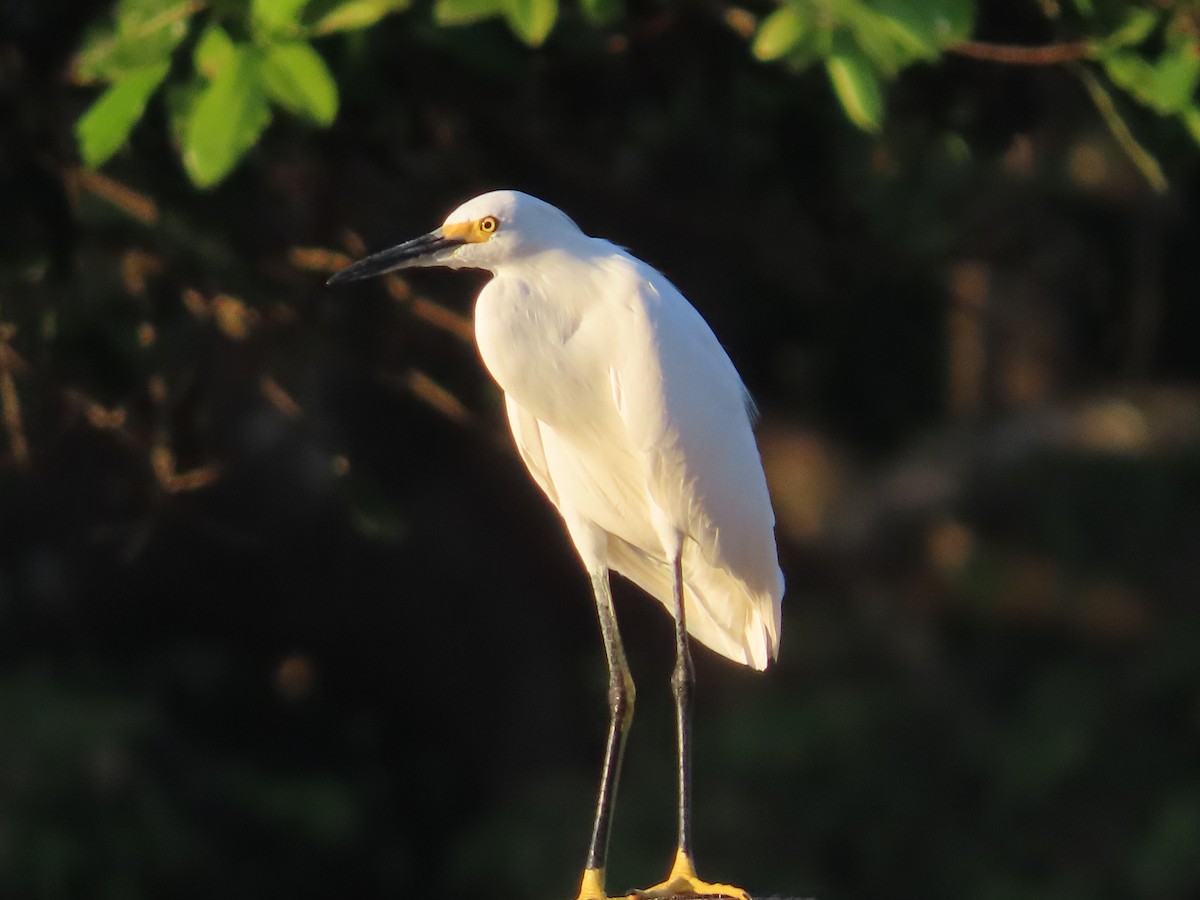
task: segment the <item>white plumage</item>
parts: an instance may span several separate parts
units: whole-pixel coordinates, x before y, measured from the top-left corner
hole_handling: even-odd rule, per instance
[[[496,215],[501,224],[491,241],[461,245],[462,264],[488,268],[496,274],[480,293],[475,310],[476,337],[483,361],[504,392],[512,432],[525,465],[562,516],[587,570],[612,567],[672,609],[671,544],[682,539],[686,626],[694,638],[735,661],[763,669],[778,654],[783,580],[777,561],[770,501],[752,430],[749,398],[735,369],[706,322],[661,273],[607,241],[586,236],[558,210],[528,195],[504,191],[479,196],[449,215],[448,224]],[[515,253],[496,254],[506,230],[521,231]]]
[[[589,237],[555,207],[520,192],[496,191],[472,199],[451,213],[439,229],[358,262],[334,276],[331,282],[352,280],[413,265],[486,269],[495,275],[479,294],[475,311],[476,340],[484,363],[504,392],[509,423],[523,462],[560,514],[591,578],[609,669],[610,721],[591,842],[577,900],[603,900],[608,828],[623,749],[632,716],[634,691],[616,623],[607,576],[610,568],[632,580],[682,620],[691,636],[732,660],[763,670],[778,655],[783,584],[774,538],[774,517],[752,429],[751,403],[735,367],[701,316],[660,272],[607,241]],[[666,881],[638,894],[656,900],[685,895],[716,895],[749,900],[743,889],[697,879],[690,852],[689,752],[691,663],[686,639],[677,621],[672,687],[676,703],[679,832],[676,857]]]
[[[483,362],[504,392],[510,425],[520,454],[533,477],[559,511],[586,568],[594,577],[610,568],[626,576],[673,611],[673,559],[681,554],[686,627],[696,639],[732,660],[763,670],[778,655],[783,578],[777,562],[773,513],[752,429],[752,405],[736,370],[705,321],[663,274],[610,242],[587,236],[559,209],[519,191],[491,191],[462,204],[434,232],[358,262],[334,276],[331,282],[352,280],[411,265],[488,269],[495,275],[479,294],[475,311],[476,338]]]

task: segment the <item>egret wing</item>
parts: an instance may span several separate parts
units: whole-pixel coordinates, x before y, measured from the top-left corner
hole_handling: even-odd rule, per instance
[[[614,399],[630,440],[644,460],[647,490],[653,502],[685,537],[683,550],[689,631],[721,652],[761,668],[777,654],[783,579],[778,565],[774,534],[774,517],[752,428],[746,391],[733,365],[705,321],[662,274],[640,263],[636,295],[628,305],[629,324],[613,374]],[[651,586],[642,581],[660,581],[653,568],[619,547],[613,563],[661,599],[662,584]],[[705,621],[713,630],[708,640],[701,630]],[[741,655],[729,651],[729,642],[741,648]]]
[[[731,362],[702,318],[660,273],[609,245],[583,266],[559,257],[557,266],[570,268],[570,291],[550,297],[541,278],[497,277],[485,287],[476,304],[476,333],[483,361],[506,393],[509,421],[520,453],[536,482],[561,512],[585,563],[600,558],[673,610],[672,572],[659,528],[664,519],[682,538],[687,629],[699,640],[732,659],[761,668],[777,653],[782,579],[777,563],[773,531],[774,519],[752,431],[745,390]]]
[[[523,408],[510,395],[505,395],[506,410],[512,434],[520,456],[534,480],[557,508],[559,499],[549,472],[540,429],[540,423],[531,413]]]

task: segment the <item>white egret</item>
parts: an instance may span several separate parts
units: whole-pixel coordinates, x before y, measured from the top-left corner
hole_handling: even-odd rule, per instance
[[[637,894],[658,899],[686,893],[748,898],[743,889],[698,880],[690,854],[689,747],[692,670],[687,634],[737,662],[762,670],[778,655],[783,584],[774,538],[774,517],[752,429],[753,407],[737,371],[705,321],[663,274],[608,241],[587,236],[560,209],[516,191],[494,191],[467,201],[430,233],[358,261],[330,278],[331,285],[417,265],[483,269],[493,273],[474,306],[476,338],[483,362],[504,392],[508,419],[518,450],[535,481],[558,509],[592,583],[609,671],[610,718],[593,828],[578,900],[602,900],[610,815],[634,704],[634,687],[620,639],[609,584],[609,569],[620,572],[662,603],[674,617],[676,662],[672,675],[678,756],[678,847],[668,879]]]

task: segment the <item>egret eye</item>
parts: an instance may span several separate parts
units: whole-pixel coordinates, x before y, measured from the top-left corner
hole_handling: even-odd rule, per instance
[[[480,233],[485,235],[489,235],[496,231],[498,226],[498,220],[493,216],[487,216],[480,220],[477,227]]]

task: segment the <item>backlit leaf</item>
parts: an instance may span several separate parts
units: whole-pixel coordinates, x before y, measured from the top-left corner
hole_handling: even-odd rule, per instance
[[[836,95],[848,118],[859,128],[872,133],[878,132],[881,126],[883,111],[883,95],[879,79],[870,62],[857,48],[842,45],[826,61],[826,70]]]
[[[1193,42],[1182,42],[1165,51],[1156,63],[1149,62],[1137,53],[1130,51],[1117,51],[1103,55],[1102,61],[1109,78],[1143,104],[1162,114],[1171,114],[1179,112],[1192,103],[1196,88],[1200,81],[1200,57]]]
[[[1153,69],[1151,88],[1153,92],[1153,107],[1160,113],[1176,113],[1192,102],[1200,76],[1200,50],[1194,40],[1180,42],[1164,52]]]
[[[1138,54],[1128,51],[1119,51],[1104,55],[1101,61],[1109,78],[1118,86],[1124,89],[1145,105],[1152,105],[1154,73],[1153,67]]]
[[[191,18],[201,7],[192,0],[127,0],[117,6],[112,23],[90,30],[72,64],[72,75],[78,83],[89,83],[100,80],[115,81],[126,75],[169,60],[174,50],[187,35]]]
[[[262,79],[270,99],[292,112],[323,126],[331,124],[336,116],[338,105],[338,93],[336,84],[322,57],[311,45],[305,42],[292,42],[272,45],[263,54],[260,65]]]
[[[197,76],[183,82],[169,82],[163,89],[165,103],[168,114],[168,129],[175,147],[182,148],[186,141],[187,131],[195,105],[207,87],[207,81]]]
[[[1196,144],[1200,145],[1200,106],[1192,104],[1180,113],[1180,118],[1183,123]]]
[[[505,8],[506,18],[511,28],[523,42],[531,46],[539,46],[544,42],[555,22],[558,14],[558,0],[505,0]]]
[[[505,12],[507,0],[436,0],[433,12],[434,21],[440,25],[461,25],[474,23],[503,14]]]
[[[214,24],[205,29],[193,51],[193,64],[196,70],[210,80],[214,78],[230,63],[234,56],[234,44],[225,30],[218,25]]]
[[[251,0],[251,20],[254,26],[268,33],[293,33],[299,30],[301,14],[310,0]]]
[[[798,44],[811,23],[795,6],[782,6],[762,20],[752,44],[752,54],[761,61],[772,61],[784,57]]]
[[[197,99],[188,118],[182,155],[185,168],[193,183],[200,187],[209,187],[221,181],[256,142],[270,120],[270,111],[260,73],[260,59],[255,49],[246,44],[234,47],[232,60],[203,91]]]
[[[122,145],[135,124],[141,119],[148,101],[162,82],[169,69],[169,63],[163,62],[125,74],[102,94],[76,124],[76,134],[81,156],[86,166],[95,168],[107,161]]]
[[[387,15],[405,10],[411,5],[411,0],[347,0],[335,6],[322,16],[312,28],[312,34],[319,35],[340,31],[358,30],[372,26]]]
[[[1142,43],[1150,34],[1158,22],[1159,16],[1154,10],[1138,7],[1132,7],[1126,12],[1124,22],[1105,39],[1105,43],[1112,47],[1133,46]]]

